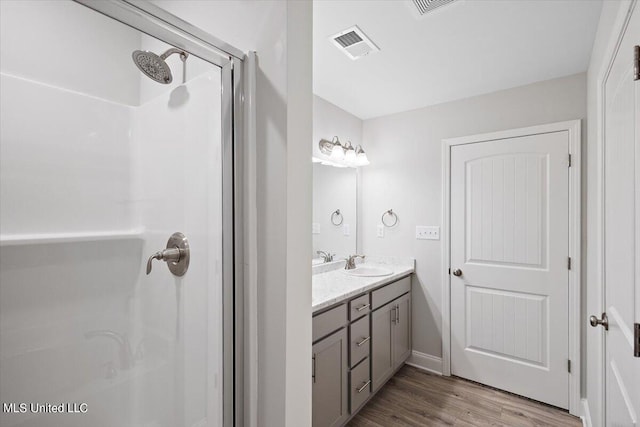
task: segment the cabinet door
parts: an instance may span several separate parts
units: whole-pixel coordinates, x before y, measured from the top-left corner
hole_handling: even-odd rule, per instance
[[[409,356],[411,352],[411,302],[410,293],[403,296],[392,303],[397,308],[396,321],[393,325],[392,342],[393,361],[394,369],[400,366]]]
[[[346,329],[342,329],[315,344],[313,348],[313,385],[312,389],[313,415],[313,427],[327,427],[340,425],[348,418],[348,393],[347,370],[347,355],[348,343]]]
[[[374,392],[384,383],[393,370],[392,337],[392,331],[393,319],[395,319],[395,304],[391,303],[373,312],[371,316],[371,346],[372,354],[371,358],[372,368],[372,384]]]

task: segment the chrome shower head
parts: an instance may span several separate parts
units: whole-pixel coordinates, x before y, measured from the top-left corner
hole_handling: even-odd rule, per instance
[[[189,54],[177,48],[171,48],[159,56],[153,52],[137,50],[132,53],[132,59],[140,71],[153,80],[162,84],[167,84],[171,83],[173,79],[170,67],[168,65],[165,60],[170,54],[178,53],[182,61],[185,62]]]

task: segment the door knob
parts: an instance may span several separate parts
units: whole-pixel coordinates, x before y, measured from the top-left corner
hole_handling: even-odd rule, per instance
[[[455,269],[452,273],[454,276],[458,277],[462,276],[462,271],[459,269]]]
[[[182,233],[178,232],[172,234],[167,243],[166,249],[157,252],[150,256],[147,262],[146,269],[147,276],[151,273],[153,259],[158,260],[165,261],[171,273],[177,276],[183,276],[186,272],[188,270],[190,257],[190,252],[188,240]]]
[[[600,325],[604,326],[605,330],[608,331],[608,326],[609,326],[608,322],[608,318],[606,314],[607,313],[602,313],[602,319],[598,319],[595,315],[591,315],[589,319],[592,327],[596,327]]]

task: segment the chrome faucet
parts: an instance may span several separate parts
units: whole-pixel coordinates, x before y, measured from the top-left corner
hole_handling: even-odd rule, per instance
[[[358,257],[362,259],[362,260],[366,259],[364,255],[351,255],[346,259],[345,270],[349,270],[354,269],[356,268],[355,261]]]
[[[330,252],[318,251],[317,250],[317,254],[322,258],[324,263],[332,262],[334,258],[335,254],[331,254]]]
[[[134,358],[129,341],[126,335],[122,335],[110,330],[97,330],[86,332],[84,335],[86,339],[90,339],[101,336],[110,338],[117,342],[118,346],[120,362],[120,369],[125,370],[131,369],[134,364]]]

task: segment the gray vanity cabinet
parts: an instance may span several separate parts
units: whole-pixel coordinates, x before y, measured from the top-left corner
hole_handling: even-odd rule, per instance
[[[349,344],[346,329],[341,329],[313,345],[312,388],[313,422],[313,426],[340,426],[346,421],[349,415],[348,406],[347,380],[348,372],[347,351]]]
[[[393,371],[392,335],[393,323],[393,319],[395,319],[395,306],[390,304],[373,312],[371,316],[371,334],[372,338],[371,342],[372,364],[372,387],[374,392],[380,388]]]
[[[406,293],[374,311],[371,316],[372,382],[373,392],[377,391],[387,380],[405,361],[411,353],[411,298],[408,289],[410,282],[406,279],[406,283],[397,282],[396,289],[383,289],[388,293],[392,292],[391,298],[406,290]]]
[[[396,281],[355,296],[313,316],[312,404],[313,416],[313,427],[335,427],[344,425],[397,370],[405,361],[411,353],[411,277],[404,277]]]

